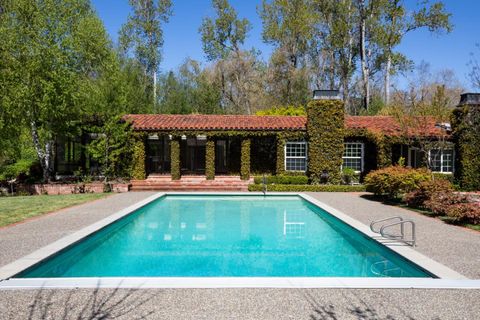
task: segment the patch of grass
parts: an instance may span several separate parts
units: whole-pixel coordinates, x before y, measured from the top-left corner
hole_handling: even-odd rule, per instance
[[[89,194],[50,195],[27,196],[7,197],[0,197],[0,227],[19,222],[29,218],[72,206],[80,204],[105,197],[108,194],[95,194],[91,193]]]

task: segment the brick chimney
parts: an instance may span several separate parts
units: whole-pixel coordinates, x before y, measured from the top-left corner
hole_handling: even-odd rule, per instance
[[[308,149],[308,174],[312,183],[318,183],[325,182],[335,184],[341,183],[341,170],[343,150],[344,132],[344,104],[339,95],[339,90],[315,90],[313,96],[313,100],[307,104],[307,137],[309,142]]]
[[[460,102],[454,111],[452,117],[452,122],[453,138],[455,143],[456,159],[456,165],[455,176],[457,181],[463,189],[470,190],[480,190],[480,93],[466,93],[461,95]]]

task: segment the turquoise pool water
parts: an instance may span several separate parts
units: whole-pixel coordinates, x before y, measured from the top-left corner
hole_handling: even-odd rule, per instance
[[[347,225],[316,206],[298,196],[185,196],[169,195],[154,201],[122,219],[17,276],[23,278],[50,277],[243,277],[390,277],[432,277],[427,272]]]

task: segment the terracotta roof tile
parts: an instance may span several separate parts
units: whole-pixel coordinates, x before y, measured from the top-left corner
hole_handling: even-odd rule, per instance
[[[305,130],[307,121],[306,117],[300,116],[266,116],[244,115],[175,115],[153,114],[137,114],[135,115],[125,115],[124,119],[132,122],[134,130],[143,131],[194,130],[245,130],[249,131],[260,130],[270,130],[274,131],[293,130]],[[346,116],[345,123],[347,128],[356,129],[365,129],[390,136],[398,136],[410,130],[407,125],[401,126],[395,118],[390,116]],[[416,118],[417,124],[413,126],[417,128],[421,127],[420,133],[429,136],[437,136],[442,135],[443,131],[435,126],[435,119],[432,117]]]
[[[237,115],[168,115],[157,114],[153,115],[126,115],[124,118],[133,122],[133,126],[135,130],[280,130],[305,130],[305,126],[306,118],[295,116],[259,116]]]

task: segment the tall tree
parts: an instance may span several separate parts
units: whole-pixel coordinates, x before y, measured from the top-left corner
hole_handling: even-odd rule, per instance
[[[409,65],[407,57],[400,53],[394,50],[401,42],[406,34],[422,28],[426,28],[431,32],[439,32],[444,31],[449,32],[453,29],[450,20],[451,14],[446,12],[443,2],[436,2],[428,6],[428,1],[421,2],[421,6],[409,12],[404,0],[383,0],[381,16],[381,23],[375,31],[376,40],[382,49],[381,62],[384,66],[384,100],[387,105],[390,103],[390,77],[398,70],[402,70]]]
[[[9,116],[15,119],[16,123],[28,128],[42,169],[44,179],[49,181],[52,171],[52,154],[53,142],[56,136],[66,134],[76,125],[82,112],[80,107],[78,90],[80,81],[88,77],[94,77],[99,71],[105,58],[110,52],[110,44],[102,24],[91,8],[88,0],[14,0],[1,20],[0,35],[2,42],[1,52],[10,57],[7,65],[2,66],[2,76],[8,97],[1,100],[3,110],[9,110]]]
[[[128,20],[122,28],[120,32],[120,43],[125,51],[134,48],[135,55],[138,60],[144,67],[147,74],[151,75],[152,79],[152,88],[153,104],[155,109],[157,102],[157,76],[161,60],[161,50],[164,44],[163,35],[163,24],[168,22],[169,18],[172,14],[172,4],[171,0],[129,0],[133,13],[129,15]]]
[[[469,74],[472,84],[475,88],[480,89],[480,63],[477,57],[472,53],[472,58],[470,62],[469,62],[471,69]],[[477,49],[480,49],[480,44],[476,44]]]
[[[240,19],[234,9],[227,0],[213,0],[212,4],[215,11],[215,18],[205,17],[199,30],[202,37],[203,49],[208,60],[216,62],[219,71],[222,94],[222,102],[224,109],[228,103],[228,100],[232,101],[232,96],[228,97],[228,92],[229,82],[226,78],[226,67],[224,61],[227,59],[241,59],[241,46],[244,42],[248,32],[252,28],[250,23],[246,18]],[[250,108],[246,105],[247,113],[251,112]],[[233,76],[242,77],[236,74]]]
[[[239,19],[235,10],[227,0],[213,0],[212,4],[215,11],[215,18],[205,17],[199,30],[201,34],[202,38],[203,49],[209,61],[216,61],[227,58],[231,52],[235,52],[236,53],[240,51],[240,47],[244,42],[248,33],[251,28],[251,24],[246,18]]]
[[[288,59],[294,68],[298,68],[307,51],[309,42],[312,38],[313,34],[312,30],[317,18],[315,13],[312,9],[312,0],[273,0],[270,2],[263,0],[259,13],[263,23],[263,40],[267,43],[273,44],[277,49],[280,48],[288,55]]]
[[[378,27],[380,14],[383,0],[356,0],[356,4],[359,18],[359,33],[359,47],[360,63],[362,79],[362,85],[363,107],[368,111],[370,105],[371,91],[370,82],[371,78],[376,71],[375,64],[378,54],[378,44],[375,37],[375,31]]]
[[[313,9],[318,13],[318,19],[314,29],[314,37],[312,40],[309,52],[309,59],[313,73],[313,78],[317,88],[322,88],[341,89],[347,109],[351,105],[350,100],[350,94],[351,80],[353,75],[356,70],[356,62],[358,55],[358,14],[353,0],[315,0]]]
[[[284,104],[298,104],[305,100],[307,96],[299,99],[298,88],[304,88],[308,91],[309,82],[305,56],[308,51],[310,42],[313,38],[314,34],[314,26],[318,18],[313,6],[312,0],[273,0],[271,1],[263,0],[262,5],[259,9],[259,13],[263,24],[263,30],[262,34],[264,42],[271,44],[275,47],[275,51],[270,60],[271,78],[276,82],[271,82],[266,85],[273,88],[272,92],[279,92],[278,97],[282,97]],[[306,90],[301,90],[302,95]]]

